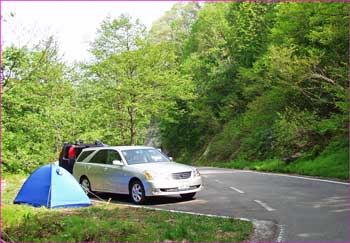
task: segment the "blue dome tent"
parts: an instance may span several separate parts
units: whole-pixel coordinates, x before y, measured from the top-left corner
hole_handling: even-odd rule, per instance
[[[33,172],[25,182],[16,197],[14,201],[15,204],[28,204],[37,207],[44,206],[48,208],[67,207],[81,207],[90,206],[91,202],[79,184],[71,174],[63,168],[53,164],[49,164],[41,167]]]

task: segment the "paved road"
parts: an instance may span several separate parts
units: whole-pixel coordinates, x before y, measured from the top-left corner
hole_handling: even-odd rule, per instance
[[[178,197],[157,198],[150,201],[147,206],[167,209],[239,217],[262,220],[272,220],[280,226],[280,241],[336,241],[349,242],[349,185],[345,183],[333,183],[325,181],[299,178],[267,173],[205,167],[199,167],[205,188],[198,193],[195,200],[185,201]],[[117,200],[126,200],[119,197],[113,197]]]

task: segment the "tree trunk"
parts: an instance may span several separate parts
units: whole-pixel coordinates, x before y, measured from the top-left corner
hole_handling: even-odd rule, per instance
[[[129,120],[130,124],[129,123],[130,135],[130,145],[135,145],[136,135],[136,112],[134,107],[128,107]]]
[[[116,126],[119,130],[119,134],[121,138],[121,143],[123,144],[127,143],[125,135],[125,128],[127,127],[126,123],[127,123],[125,119],[125,114],[123,110],[122,105],[120,101],[120,99],[117,103],[117,110],[118,112],[116,114]]]

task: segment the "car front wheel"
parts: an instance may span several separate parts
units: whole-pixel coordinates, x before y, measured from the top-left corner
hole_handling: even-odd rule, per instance
[[[192,199],[195,195],[196,193],[195,192],[193,193],[180,194],[180,196],[184,199],[188,200]]]
[[[146,201],[145,192],[144,188],[141,182],[137,180],[136,180],[132,182],[130,189],[130,194],[132,201],[136,204],[142,204]]]

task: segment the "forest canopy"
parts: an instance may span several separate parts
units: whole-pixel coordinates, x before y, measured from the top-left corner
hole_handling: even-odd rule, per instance
[[[347,93],[348,79],[348,3],[253,3],[247,2],[203,3],[191,2],[187,3],[177,3],[147,30],[143,24],[124,14],[115,19],[107,16],[100,25],[95,38],[90,46],[91,60],[77,64],[68,64],[62,61],[54,37],[43,40],[34,47],[22,46],[9,46],[4,48],[2,54],[2,170],[13,173],[29,172],[41,165],[57,159],[63,142],[82,139],[88,143],[98,139],[110,145],[148,144],[160,147],[179,161],[200,163],[237,160],[254,161],[277,159],[290,163],[294,159],[314,159],[323,154],[347,153],[348,113]]]

